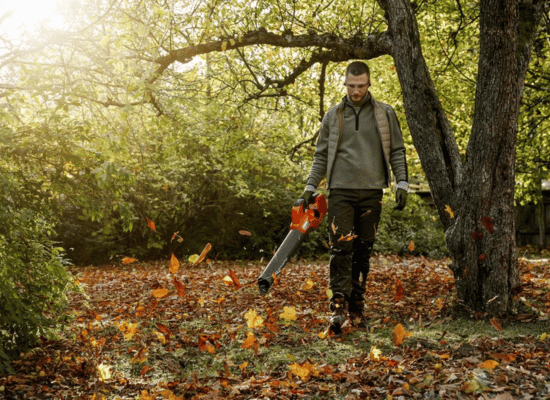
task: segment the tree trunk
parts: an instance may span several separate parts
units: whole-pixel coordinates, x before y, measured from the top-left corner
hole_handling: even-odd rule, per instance
[[[408,124],[431,189],[436,206],[447,233],[447,244],[453,256],[452,270],[454,274],[458,300],[471,310],[499,314],[508,311],[513,290],[519,286],[515,240],[514,188],[515,182],[514,170],[518,112],[525,73],[530,54],[528,43],[532,43],[534,33],[520,30],[520,10],[530,9],[532,26],[537,27],[536,11],[542,7],[542,1],[494,0],[481,0],[480,19],[481,42],[475,116],[464,168],[462,168],[455,140],[434,89],[421,50],[417,27],[410,0],[378,0],[386,14],[392,39],[392,53],[402,88]],[[455,213],[454,219],[445,210],[448,205]]]

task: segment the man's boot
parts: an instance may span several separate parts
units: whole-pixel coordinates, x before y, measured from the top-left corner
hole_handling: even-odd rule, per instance
[[[329,329],[330,328],[334,334],[340,334],[342,331],[342,326],[345,322],[347,318],[347,312],[346,301],[344,297],[333,297],[330,302],[330,309],[332,312]]]
[[[365,314],[365,303],[363,298],[352,298],[349,303],[349,315],[352,326],[363,329],[368,329],[369,327],[368,321]]]

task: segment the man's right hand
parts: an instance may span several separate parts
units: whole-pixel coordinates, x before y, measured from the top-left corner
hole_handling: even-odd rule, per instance
[[[314,193],[313,191],[306,190],[299,198],[298,200],[302,199],[304,200],[303,207],[304,211],[306,211],[309,205],[312,201],[312,197]]]

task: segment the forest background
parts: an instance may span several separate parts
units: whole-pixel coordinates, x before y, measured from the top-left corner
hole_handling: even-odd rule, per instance
[[[126,257],[142,260],[179,259],[194,263],[208,242],[212,260],[268,260],[287,232],[291,205],[302,190],[309,169],[320,119],[343,95],[343,74],[347,61],[328,59],[317,48],[259,45],[252,48],[235,47],[246,31],[277,32],[284,41],[302,33],[332,40],[341,36],[361,38],[382,33],[385,12],[375,3],[366,1],[353,4],[263,1],[252,7],[229,1],[201,1],[185,3],[122,1],[61,1],[55,17],[34,26],[15,25],[10,10],[0,14],[0,90],[0,150],[2,265],[2,294],[14,293],[8,282],[18,280],[41,300],[31,305],[40,311],[46,304],[61,308],[63,295],[71,279],[66,270],[67,263],[80,265],[119,262]],[[477,2],[436,1],[414,4],[424,55],[462,156],[466,151],[474,112],[479,34]],[[534,45],[521,105],[516,162],[516,204],[541,202],[540,181],[548,178],[550,144],[548,83],[550,72],[546,60],[550,48],[548,14],[544,14]],[[406,212],[394,212],[388,194],[376,251],[441,257],[447,254],[443,229],[437,214],[412,194]],[[401,90],[392,57],[386,55],[370,60],[374,96],[395,107],[405,136],[412,185],[424,187],[426,180],[407,127]],[[324,225],[300,249],[299,258],[321,257],[327,254]],[[163,59],[170,50],[190,43],[197,54],[178,54],[178,63]],[[33,332],[34,320],[24,336],[32,344],[42,332]],[[14,349],[3,348],[0,354],[6,360]],[[13,304],[10,313],[29,304]],[[37,316],[46,331],[49,321]]]

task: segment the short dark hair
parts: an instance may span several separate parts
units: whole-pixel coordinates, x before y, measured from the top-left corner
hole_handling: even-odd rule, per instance
[[[350,74],[351,74],[355,76],[365,74],[370,78],[370,71],[368,66],[366,63],[359,61],[355,61],[350,63],[347,67],[346,72],[346,77]]]

